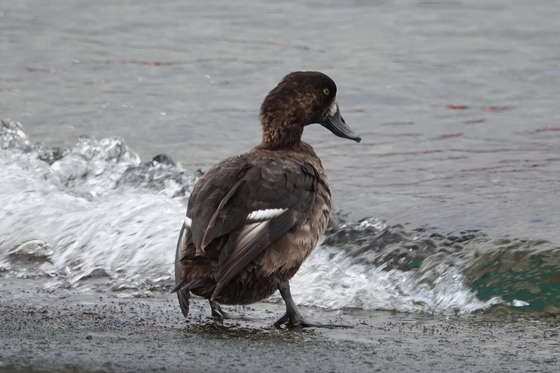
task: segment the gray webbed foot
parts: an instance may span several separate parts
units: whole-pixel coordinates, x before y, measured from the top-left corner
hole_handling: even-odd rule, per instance
[[[329,328],[329,329],[336,328],[351,328],[353,326],[332,324],[324,324],[307,321],[300,313],[292,298],[288,281],[280,281],[278,288],[286,304],[286,313],[278,320],[274,324],[275,328],[279,328],[283,325],[285,325],[289,328],[298,327],[306,327]]]

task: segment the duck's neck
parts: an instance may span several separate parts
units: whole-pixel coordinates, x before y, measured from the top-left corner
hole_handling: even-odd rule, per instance
[[[259,147],[273,150],[280,149],[287,149],[295,147],[300,144],[303,131],[303,126],[287,123],[274,126],[263,123],[262,143]]]

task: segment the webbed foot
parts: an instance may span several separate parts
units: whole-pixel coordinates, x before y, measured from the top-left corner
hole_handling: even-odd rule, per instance
[[[347,325],[329,324],[325,324],[307,321],[300,313],[292,298],[288,281],[280,281],[278,288],[286,304],[286,313],[278,320],[273,324],[277,328],[281,328],[282,325],[286,325],[288,328],[299,327],[306,327],[329,328],[329,329],[336,328],[352,328],[352,326]]]

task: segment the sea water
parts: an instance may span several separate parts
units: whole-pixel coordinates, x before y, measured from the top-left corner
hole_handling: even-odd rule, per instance
[[[560,306],[560,146],[560,39],[560,10],[553,3],[512,1],[426,2],[422,1],[286,2],[277,4],[254,0],[240,3],[180,1],[153,2],[7,1],[0,4],[0,119],[0,282],[13,277],[44,279],[45,288],[80,287],[87,291],[110,291],[120,295],[144,296],[172,287],[174,249],[190,192],[199,176],[216,161],[248,150],[260,141],[258,110],[263,98],[285,74],[297,70],[319,70],[331,76],[338,84],[338,101],[347,123],[364,139],[359,145],[336,137],[319,126],[309,126],[303,135],[321,157],[332,186],[336,210],[324,239],[291,282],[297,303],[331,309],[352,308],[451,313],[468,313],[501,305],[519,310],[554,311]]]

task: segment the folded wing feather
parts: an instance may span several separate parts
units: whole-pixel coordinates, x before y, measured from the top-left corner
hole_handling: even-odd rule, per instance
[[[251,159],[250,153],[243,156],[231,158],[206,173],[197,185],[190,198],[185,227],[192,232],[190,242],[195,244],[197,255],[218,255],[218,268],[215,274],[216,286],[214,297],[218,294],[228,282],[261,253],[297,224],[298,218],[309,211],[315,201],[316,185],[318,178],[313,167],[309,165],[292,165],[287,162],[282,175],[269,176],[266,159]],[[224,236],[228,238],[224,247],[217,247],[212,241]],[[205,248],[220,252],[204,253]]]

